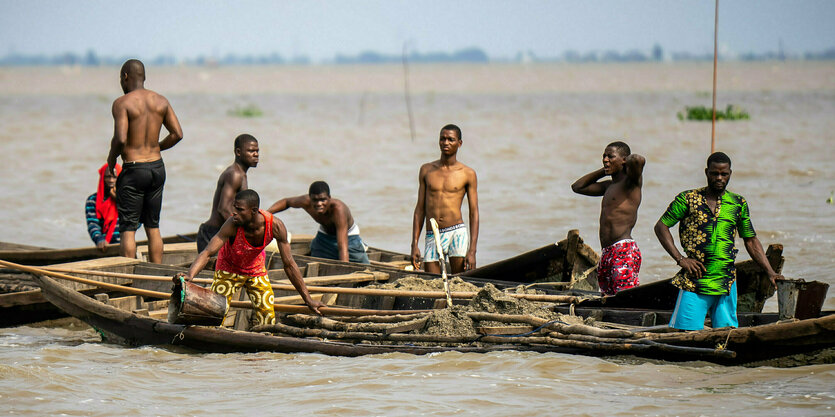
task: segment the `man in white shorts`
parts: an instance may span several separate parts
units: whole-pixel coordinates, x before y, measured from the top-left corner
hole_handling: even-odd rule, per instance
[[[419,172],[419,189],[417,202],[414,212],[411,251],[412,262],[415,269],[420,268],[421,256],[418,242],[421,230],[425,223],[427,229],[423,267],[426,272],[440,273],[440,264],[429,219],[434,218],[438,224],[442,249],[450,264],[451,273],[456,273],[475,268],[476,264],[476,249],[479,227],[479,219],[477,191],[477,179],[475,171],[457,160],[457,151],[463,143],[460,128],[450,124],[441,129],[439,143],[441,154],[440,159],[422,165]],[[470,232],[468,232],[461,213],[461,206],[466,195],[468,201]]]

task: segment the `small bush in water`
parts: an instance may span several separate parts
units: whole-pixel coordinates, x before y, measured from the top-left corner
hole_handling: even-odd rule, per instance
[[[249,118],[259,117],[263,115],[263,111],[255,105],[248,105],[244,107],[237,107],[229,111],[228,114],[231,116]]]
[[[686,106],[684,112],[678,112],[677,116],[679,120],[687,120],[708,121],[712,121],[712,109],[704,106]],[[716,114],[716,120],[747,120],[751,118],[748,112],[729,104],[724,111],[717,109]]]

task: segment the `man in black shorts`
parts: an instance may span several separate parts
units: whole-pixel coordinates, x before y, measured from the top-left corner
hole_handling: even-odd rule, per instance
[[[235,138],[234,145],[235,161],[222,172],[218,180],[213,200],[210,218],[199,226],[196,240],[198,253],[203,251],[214,236],[220,229],[228,218],[232,215],[235,198],[238,192],[248,189],[247,174],[248,169],[256,167],[259,159],[259,148],[257,139],[250,134],[242,134]]]
[[[125,62],[120,71],[120,84],[125,94],[114,101],[112,108],[114,123],[114,133],[107,161],[111,173],[116,163],[117,157],[121,156],[123,169],[117,180],[117,206],[119,214],[119,228],[121,236],[120,251],[122,256],[136,258],[135,232],[141,222],[145,228],[149,243],[149,261],[160,264],[162,258],[163,246],[159,225],[163,188],[166,177],[164,164],[161,158],[161,151],[172,147],[182,139],[183,135],[177,116],[166,98],[144,87],[145,69],[141,61],[132,59]],[[160,131],[163,124],[169,133],[165,138],[159,140]]]

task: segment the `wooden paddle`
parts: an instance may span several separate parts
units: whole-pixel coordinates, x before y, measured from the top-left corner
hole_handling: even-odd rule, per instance
[[[438,255],[441,269],[444,288],[446,295],[447,307],[452,307],[452,299],[450,294],[450,290],[446,270],[446,264],[443,252],[441,245],[440,235],[437,223],[434,218],[430,218],[430,224],[433,231],[434,238],[435,242],[436,251]]]

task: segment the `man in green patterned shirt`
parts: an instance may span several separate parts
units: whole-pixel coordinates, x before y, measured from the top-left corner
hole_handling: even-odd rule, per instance
[[[746,250],[754,261],[766,271],[774,286],[776,279],[783,279],[770,266],[752,225],[746,200],[742,196],[725,190],[732,174],[730,157],[721,152],[715,152],[708,158],[706,167],[707,187],[683,192],[678,195],[655,226],[655,232],[661,244],[683,269],[673,278],[673,284],[681,290],[669,326],[685,330],[698,330],[703,328],[706,315],[710,314],[713,327],[737,327],[736,301],[736,273],[734,264],[737,251],[735,244],[735,231],[743,239]],[[688,256],[680,255],[669,229],[679,222],[680,243]]]

